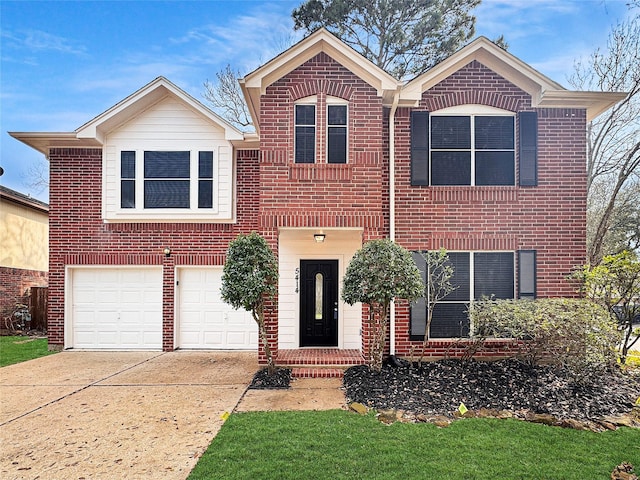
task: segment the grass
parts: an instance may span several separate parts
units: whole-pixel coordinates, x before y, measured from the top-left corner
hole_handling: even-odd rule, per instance
[[[388,426],[379,423],[372,415],[362,416],[348,412],[335,410],[322,412],[258,412],[232,414],[189,476],[189,480],[204,479],[378,479],[537,479],[609,479],[614,467],[626,460],[640,468],[640,430],[626,428],[597,434],[512,420],[470,419],[455,422],[448,428],[440,429],[430,424],[395,424]]]
[[[2,336],[0,339],[0,367],[22,362],[51,354],[56,352],[48,350],[48,340],[45,338],[38,338],[23,336]]]

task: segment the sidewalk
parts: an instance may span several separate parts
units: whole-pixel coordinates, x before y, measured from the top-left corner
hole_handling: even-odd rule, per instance
[[[248,389],[233,412],[266,411],[322,410],[341,409],[345,408],[345,396],[341,388],[342,378],[303,378],[291,380],[291,389],[271,390]]]

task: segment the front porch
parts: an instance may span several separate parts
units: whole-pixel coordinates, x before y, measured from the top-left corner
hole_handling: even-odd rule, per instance
[[[345,370],[352,366],[361,365],[366,363],[362,354],[359,350],[355,349],[321,348],[304,348],[300,349],[280,349],[277,356],[276,363],[279,367],[292,368],[292,376],[295,378],[342,378]]]

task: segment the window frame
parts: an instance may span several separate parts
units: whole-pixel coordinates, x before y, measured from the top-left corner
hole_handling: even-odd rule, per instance
[[[218,213],[217,187],[219,188],[217,175],[218,167],[218,157],[215,147],[205,147],[194,149],[172,149],[163,147],[157,148],[150,147],[138,148],[130,148],[122,147],[117,152],[116,170],[117,186],[117,213],[128,216],[132,215],[152,218],[156,216],[169,217],[176,215],[185,215],[185,219],[194,216],[207,216]],[[161,181],[166,179],[160,178],[145,178],[145,152],[189,152],[189,207],[157,207],[145,208],[145,182],[150,181]],[[204,180],[211,180],[211,207],[199,207],[200,180],[203,180],[199,177],[200,165],[199,157],[201,152],[212,153],[212,177]],[[122,178],[122,154],[131,152],[134,154],[135,170],[134,178]],[[133,181],[134,189],[134,207],[122,207],[123,181]]]

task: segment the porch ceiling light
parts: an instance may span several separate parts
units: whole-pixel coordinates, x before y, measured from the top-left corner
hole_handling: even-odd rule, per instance
[[[318,233],[314,234],[314,239],[316,243],[323,243],[325,239],[326,235],[323,233]]]

